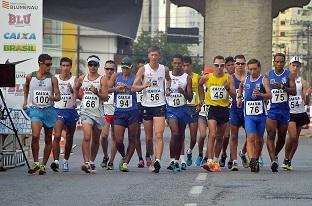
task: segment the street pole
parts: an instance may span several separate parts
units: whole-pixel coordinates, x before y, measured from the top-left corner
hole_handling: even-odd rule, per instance
[[[310,25],[308,25],[307,30],[307,80],[311,86],[311,68],[310,64],[311,60],[311,47],[310,34],[311,36],[310,31]]]

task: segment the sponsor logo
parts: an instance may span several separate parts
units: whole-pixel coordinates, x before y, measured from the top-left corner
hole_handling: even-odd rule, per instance
[[[27,61],[31,59],[32,58],[29,58],[27,59],[14,62],[10,62],[8,58],[5,63],[6,64],[15,64],[16,65]]]
[[[21,15],[17,15],[9,13],[8,15],[9,17],[9,25],[14,25],[19,26],[30,25],[31,18],[31,14]]]
[[[36,36],[35,33],[4,33],[4,36],[3,34],[4,39],[10,39],[23,40],[21,39],[30,40],[36,40]]]
[[[10,2],[7,0],[2,0],[2,7],[6,9],[15,10],[38,10],[39,8],[39,6],[35,5],[30,5],[26,3],[16,3]]]
[[[3,51],[6,52],[36,52],[36,44],[7,44],[3,45]]]

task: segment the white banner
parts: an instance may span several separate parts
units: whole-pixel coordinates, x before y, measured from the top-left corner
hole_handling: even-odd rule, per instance
[[[24,85],[26,75],[38,69],[38,57],[42,52],[42,34],[43,0],[1,0],[0,15],[0,64],[8,63],[12,63],[16,65],[16,86],[12,88],[2,88],[5,98],[8,107],[14,110],[16,114],[17,110],[15,109],[21,109],[23,102],[23,83]],[[16,126],[23,134],[28,132],[24,129],[29,127],[29,122],[24,114],[14,115]],[[0,133],[6,133],[3,127],[0,125]],[[19,116],[26,119],[19,121],[16,120],[17,116]]]

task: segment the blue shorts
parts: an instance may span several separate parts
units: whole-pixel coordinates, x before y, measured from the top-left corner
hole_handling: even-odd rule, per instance
[[[280,124],[284,125],[288,125],[290,118],[290,112],[287,110],[276,111],[272,110],[268,110],[268,117],[269,119],[278,121]]]
[[[70,126],[75,125],[79,118],[79,116],[77,110],[73,108],[71,109],[60,109],[56,108],[57,116],[58,114],[57,120],[59,120],[63,122],[66,126]]]
[[[122,126],[127,127],[132,124],[134,123],[138,123],[139,117],[139,111],[137,110],[131,110],[133,111],[116,112],[114,114],[114,125],[118,125]]]
[[[196,111],[196,106],[187,106],[187,107],[189,110],[192,117],[192,121],[189,123],[198,123],[199,114],[200,113]]]
[[[230,119],[230,124],[237,127],[244,127],[244,115],[243,111],[233,110],[230,111],[230,116],[229,121]]]
[[[186,125],[187,124],[193,122],[192,113],[188,107],[189,106],[184,105],[184,106],[177,107],[173,107],[169,106],[167,107],[166,118],[169,120],[173,120],[171,119],[177,120],[181,123]]]
[[[25,108],[25,113],[30,117],[32,122],[38,122],[44,126],[42,127],[48,128],[52,128],[54,127],[57,120],[57,114],[54,107],[50,106],[51,107],[42,108],[34,107],[30,107],[26,109]]]
[[[245,119],[245,130],[246,134],[255,134],[263,137],[266,125],[266,116],[264,115],[259,115],[247,116],[246,114]]]

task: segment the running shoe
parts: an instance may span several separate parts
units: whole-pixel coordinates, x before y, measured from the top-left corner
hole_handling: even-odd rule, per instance
[[[169,170],[174,170],[174,161],[171,161],[170,165],[166,168]]]
[[[237,161],[233,161],[232,164],[232,166],[230,170],[233,171],[238,171],[238,165]]]
[[[120,169],[122,172],[128,172],[128,164],[125,162],[121,164]]]
[[[216,172],[221,172],[221,169],[219,164],[216,160],[213,164],[213,170],[211,171]]]
[[[65,172],[69,172],[69,166],[67,161],[63,163],[63,166],[62,171]]]
[[[111,162],[108,162],[107,169],[108,170],[113,170],[114,169],[113,162],[109,161]]]
[[[233,166],[233,161],[231,160],[229,160],[227,165],[229,170],[231,170]]]
[[[245,154],[244,153],[243,154],[241,150],[239,153],[240,159],[241,157],[242,163],[244,168],[248,168],[249,167],[249,163],[247,158]]]
[[[39,170],[39,175],[43,175],[47,173],[46,172],[45,165],[42,164],[38,167],[40,167]]]
[[[183,162],[182,164],[181,162],[181,170],[186,170],[187,164]]]
[[[203,158],[201,163],[200,166],[203,167],[203,165],[207,163],[207,160]]]
[[[178,162],[177,161],[174,165],[174,172],[180,172],[181,170],[181,169]]]
[[[204,167],[202,168],[208,171],[211,171],[212,173],[213,169],[213,162],[207,162],[205,163],[204,163],[202,167]]]
[[[285,159],[281,167],[286,170],[289,171],[293,170],[293,167],[291,166],[291,162],[292,161],[288,160]]]
[[[99,165],[103,168],[106,168],[107,166],[108,160],[109,162],[109,157],[103,157],[102,163]]]
[[[272,161],[271,166],[272,173],[273,172],[278,172],[278,168],[279,166],[277,162],[276,161]]]
[[[91,168],[90,167],[89,163],[82,163],[81,166],[81,170],[85,172],[86,173],[90,173]]]
[[[195,163],[196,166],[202,166],[202,164],[201,164],[203,160],[203,157],[201,156],[197,156]]]
[[[222,154],[221,156],[221,160],[220,158],[219,163],[220,167],[225,167],[225,164],[227,156],[226,154]]]
[[[159,161],[156,160],[154,163],[154,168],[153,172],[155,173],[159,173],[159,171],[161,167]]]
[[[140,160],[138,164],[137,165],[138,168],[144,168],[145,164],[144,165],[144,160]]]
[[[90,163],[90,172],[91,174],[95,174],[96,172],[96,166],[93,162],[91,165]]]
[[[28,171],[29,174],[33,174],[37,172],[40,168],[38,164],[34,163],[31,165],[31,167]]]
[[[57,164],[57,163],[53,161],[50,166],[51,168],[54,172],[58,172],[59,168],[59,164]]]
[[[146,164],[148,168],[150,171],[154,171],[154,168],[153,163],[150,157],[146,157]]]
[[[187,153],[187,158],[186,162],[187,166],[191,166],[192,164],[192,153],[190,152],[191,153]],[[189,151],[188,150],[188,152],[189,152]]]

